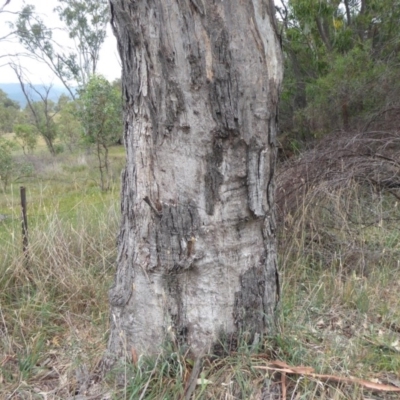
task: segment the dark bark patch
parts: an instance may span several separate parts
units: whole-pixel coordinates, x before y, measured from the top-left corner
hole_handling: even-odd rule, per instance
[[[190,68],[191,84],[194,89],[198,90],[202,85],[205,80],[204,75],[204,69],[202,63],[202,59],[194,54],[190,54],[188,58]]]
[[[125,107],[131,106],[137,99],[139,95],[140,85],[139,86],[140,80],[138,69],[134,67],[138,62],[134,48],[134,44],[129,36],[126,37],[126,43],[123,43],[124,48],[122,49],[123,59],[124,60],[123,67],[123,74],[125,78],[122,81],[122,90],[124,97],[125,103]]]
[[[162,204],[161,216],[156,220],[156,246],[157,258],[161,267],[169,274],[177,273],[183,270],[188,270],[199,256],[196,252],[195,245],[196,238],[200,225],[200,219],[197,207],[193,201],[190,201],[186,204],[178,205]]]
[[[226,139],[229,137],[229,132],[225,130],[218,129],[214,129],[211,133],[215,138]]]
[[[175,71],[176,64],[175,63],[175,55],[173,51],[170,51],[163,45],[158,53],[158,57],[164,77],[170,77],[166,82],[164,93],[159,93],[159,98],[152,101],[157,102],[157,107],[154,107],[156,112],[160,113],[162,103],[165,102],[165,115],[157,117],[162,120],[162,123],[169,132],[174,128],[179,116],[186,108],[183,93],[179,85],[174,77],[178,71]],[[152,128],[158,129],[158,126]]]
[[[147,104],[149,112],[149,114],[152,125],[153,140],[156,141],[157,137],[158,134],[160,130],[159,127],[159,118],[157,108],[157,104],[154,103],[152,98],[148,96],[147,100]]]
[[[205,189],[206,211],[208,215],[213,215],[216,202],[220,200],[219,189],[223,182],[223,176],[219,170],[223,160],[223,146],[221,140],[215,140],[212,153],[207,156],[206,161],[207,168],[205,178]]]
[[[174,128],[176,122],[178,122],[178,117],[185,109],[184,95],[180,87],[175,81],[169,80],[167,84],[166,103],[166,117],[165,124],[166,128],[170,131]]]
[[[264,306],[265,280],[265,272],[264,265],[260,265],[251,268],[241,275],[240,280],[240,286],[241,290],[235,294],[234,313],[234,319],[238,332],[243,333],[248,332],[251,336],[256,333],[263,333],[265,328],[264,314],[265,314]]]
[[[118,268],[113,286],[110,288],[109,293],[110,304],[115,307],[124,307],[128,302],[131,296],[132,292],[132,285],[134,272],[132,266],[129,262],[128,257],[128,250],[126,247],[125,235],[126,231],[122,231],[124,235],[118,239],[122,242],[118,256]]]
[[[202,0],[191,0],[191,3],[192,5],[199,14],[203,16],[205,13],[204,8],[204,4],[203,6]]]
[[[185,3],[181,6],[183,22],[182,33],[184,40],[185,53],[187,53],[187,59],[189,63],[190,71],[191,86],[195,90],[199,90],[205,81],[205,62],[199,50],[199,43],[196,34],[193,21],[194,17],[192,11],[189,9],[194,9],[202,15],[203,6],[201,0],[198,3],[196,0],[192,0],[190,4],[192,6],[187,8]]]
[[[237,134],[239,128],[238,107],[239,90],[238,89],[238,79],[232,67],[232,56],[229,47],[229,37],[226,29],[220,29],[213,32],[211,37],[215,37],[212,43],[214,79],[210,83],[209,98],[214,119],[218,126],[220,131]]]
[[[169,316],[171,320],[171,329],[176,341],[179,346],[186,346],[188,341],[188,337],[189,329],[185,316],[184,306],[183,302],[182,295],[183,290],[181,280],[181,276],[176,274],[169,274],[165,276],[164,285],[165,290],[168,294],[168,304],[167,308]]]

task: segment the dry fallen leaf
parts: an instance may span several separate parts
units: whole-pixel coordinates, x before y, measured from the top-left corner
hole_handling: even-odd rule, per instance
[[[399,340],[395,340],[391,345],[391,347],[392,347],[399,352],[400,352],[400,344]]]
[[[202,385],[213,384],[213,381],[205,379],[199,378],[198,378],[196,382],[198,386],[199,385]]]

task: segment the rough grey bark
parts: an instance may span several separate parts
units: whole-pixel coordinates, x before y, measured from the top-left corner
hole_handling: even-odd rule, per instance
[[[111,330],[108,348],[109,357],[120,357],[125,354],[157,353],[164,341],[172,339],[198,355],[207,351],[220,337],[237,333],[264,334],[271,325],[278,294],[275,239],[274,184],[273,178],[276,154],[276,116],[282,67],[280,50],[275,28],[273,1],[267,0],[110,0],[112,24],[117,39],[123,67],[123,90],[127,165],[122,178],[122,218],[116,279],[110,291],[111,313]]]

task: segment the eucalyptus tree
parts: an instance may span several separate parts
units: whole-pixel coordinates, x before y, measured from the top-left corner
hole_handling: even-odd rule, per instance
[[[109,147],[119,141],[122,135],[122,112],[121,95],[120,91],[104,78],[105,77],[93,75],[83,90],[81,89],[79,103],[80,108],[78,111],[82,125],[85,129],[84,138],[86,142],[94,145],[97,158],[101,181],[101,190],[109,190],[110,182]]]
[[[13,64],[11,66],[15,73],[18,80],[27,103],[26,107],[30,113],[30,123],[35,127],[37,132],[41,135],[44,140],[49,151],[52,155],[56,155],[55,141],[57,137],[57,125],[55,119],[55,117],[58,111],[54,102],[50,98],[51,85],[42,85],[42,90],[40,90],[30,83],[26,83],[27,81],[24,76],[21,66]],[[31,94],[33,91],[40,100],[34,101]]]
[[[79,100],[73,100],[65,95],[61,95],[59,99],[57,104],[57,108],[59,112],[57,120],[58,132],[58,136],[61,141],[67,146],[70,152],[75,151],[82,142],[83,127],[79,118]]]
[[[122,216],[116,277],[110,292],[111,324],[107,361],[128,355],[159,352],[164,341],[171,340],[198,355],[208,352],[217,341],[225,339],[232,343],[241,335],[255,341],[272,330],[279,285],[278,281],[275,236],[274,173],[276,154],[277,108],[282,72],[282,62],[274,15],[273,1],[157,0],[111,0],[111,22],[116,36],[123,69],[124,133],[127,161],[122,180]]]
[[[24,154],[32,153],[35,148],[37,144],[37,131],[35,125],[24,123],[14,124],[13,132],[14,130],[15,139],[22,149]]]
[[[106,36],[106,26],[109,20],[108,4],[107,0],[58,0],[59,6],[55,7],[61,21],[65,23],[66,28],[70,38],[75,42],[76,51],[74,55],[70,55],[66,60],[66,64],[73,73],[75,78],[80,84],[85,85],[88,83],[91,76],[96,74],[100,54],[100,50]]]
[[[58,0],[59,5],[54,10],[64,25],[63,29],[75,45],[74,48],[69,48],[64,44],[58,43],[54,36],[54,28],[47,26],[41,17],[35,11],[35,6],[29,4],[24,6],[20,13],[15,26],[17,36],[29,56],[44,63],[58,77],[69,92],[70,98],[76,98],[75,85],[84,86],[88,81],[91,75],[96,73],[99,58],[100,50],[106,36],[106,27],[109,18],[108,9],[108,2],[104,0],[97,1],[93,0]]]

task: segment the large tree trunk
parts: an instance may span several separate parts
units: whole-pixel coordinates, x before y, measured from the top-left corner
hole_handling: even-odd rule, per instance
[[[110,0],[112,23],[117,39],[123,67],[123,93],[125,104],[125,139],[127,163],[122,180],[122,219],[116,280],[110,291],[111,313],[111,330],[108,349],[110,355],[118,357],[133,350],[138,354],[158,352],[164,341],[172,338],[179,344],[190,347],[194,355],[206,352],[221,336],[234,337],[237,333],[264,334],[271,327],[278,296],[278,285],[276,259],[273,173],[275,166],[277,105],[282,72],[281,54],[275,28],[273,1],[266,0]]]

